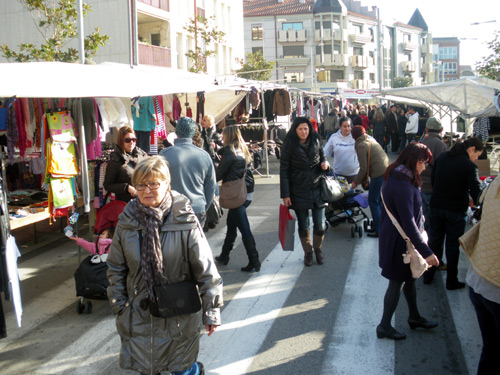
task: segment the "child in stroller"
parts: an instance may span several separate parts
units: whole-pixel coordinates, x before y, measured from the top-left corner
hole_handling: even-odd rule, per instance
[[[330,203],[329,204],[326,210],[326,215],[327,223],[333,227],[337,226],[346,221],[354,225],[351,228],[351,237],[354,238],[357,232],[360,238],[363,236],[363,227],[365,231],[372,226],[372,221],[362,209],[368,207],[368,200],[366,194],[352,189],[350,189],[344,193],[344,197],[337,201]],[[357,224],[363,221],[363,226]]]
[[[83,248],[93,255],[93,256],[90,260],[91,263],[96,264],[106,261],[108,255],[109,249],[111,245],[114,232],[114,228],[107,228],[102,231],[99,235],[95,242],[91,242],[83,239],[76,236],[69,237],[71,240],[76,241],[77,245]]]

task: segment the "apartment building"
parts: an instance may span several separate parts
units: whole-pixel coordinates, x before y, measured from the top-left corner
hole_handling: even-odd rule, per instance
[[[442,82],[461,78],[460,65],[460,40],[455,37],[441,37],[439,38],[433,38],[433,60],[438,67],[436,82]]]
[[[414,84],[428,83],[428,74],[422,75],[422,60],[431,59],[430,34],[418,26],[403,23],[385,24],[379,19],[378,8],[362,6],[360,1],[350,0],[244,0],[243,5],[244,15],[245,53],[261,51],[267,60],[276,61],[276,68],[273,72],[273,80],[287,83],[298,88],[320,92],[334,92],[340,89],[357,89],[366,90],[392,87],[393,78],[400,76],[412,76]],[[422,44],[426,49],[426,54],[422,55]]]
[[[132,63],[168,67],[188,70],[193,63],[184,55],[188,51],[194,49],[196,44],[203,47],[200,37],[197,42],[183,29],[196,14],[209,18],[215,16],[218,29],[226,33],[224,42],[216,46],[217,53],[215,57],[208,59],[206,72],[212,74],[228,74],[237,67],[235,59],[244,57],[243,40],[243,16],[242,1],[216,0],[86,0],[93,10],[84,18],[84,34],[88,34],[96,27],[100,28],[101,33],[106,34],[111,38],[107,46],[100,48],[93,60],[98,63],[106,61],[124,63]],[[0,16],[0,25],[3,25],[2,42],[17,50],[17,46],[22,43],[40,44],[42,40],[29,12],[17,1],[9,1],[2,5]],[[69,45],[77,49],[76,40]],[[6,62],[4,58],[0,56],[0,62]]]

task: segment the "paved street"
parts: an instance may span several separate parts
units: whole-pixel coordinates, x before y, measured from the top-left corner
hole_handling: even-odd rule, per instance
[[[381,318],[383,298],[387,282],[379,272],[377,240],[370,238],[351,238],[349,223],[328,229],[324,244],[325,264],[304,268],[302,251],[296,235],[295,252],[283,252],[277,240],[279,195],[278,164],[272,156],[271,178],[256,177],[257,184],[248,215],[263,265],[260,273],[246,274],[239,270],[248,261],[240,238],[227,266],[218,267],[224,279],[225,306],[222,313],[223,325],[210,337],[203,335],[199,360],[204,363],[208,374],[236,375],[241,374],[267,375],[338,374],[433,374],[448,375],[475,374],[481,348],[481,341],[474,310],[468,298],[468,290],[447,291],[443,284],[444,273],[440,272],[433,285],[423,285],[422,280],[417,281],[419,309],[424,317],[440,322],[440,326],[432,331],[410,330],[407,324],[407,305],[402,295],[395,317],[395,328],[407,334],[407,339],[399,342],[376,338],[375,328]],[[77,266],[77,249],[73,242],[63,238],[31,252],[19,259],[24,314],[22,328],[17,328],[10,302],[3,301],[7,314],[8,338],[0,340],[0,371],[1,375],[22,374],[133,374],[122,370],[118,366],[119,340],[107,301],[93,301],[93,313],[77,315],[73,274]],[[225,216],[222,224],[207,233],[214,255],[219,254],[225,232]],[[459,278],[464,279],[468,264],[466,257],[461,253]]]

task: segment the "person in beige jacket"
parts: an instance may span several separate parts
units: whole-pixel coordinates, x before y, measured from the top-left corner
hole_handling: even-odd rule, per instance
[[[500,193],[500,178],[497,177],[490,185],[486,191],[485,198],[482,205],[482,216],[479,229],[479,234],[475,248],[466,252],[471,264],[466,277],[466,281],[469,286],[469,295],[476,311],[477,316],[483,340],[483,346],[477,373],[479,375],[497,373],[500,368],[500,248]]]
[[[370,237],[378,238],[378,232],[382,206],[382,202],[380,192],[382,187],[384,174],[389,164],[388,156],[378,142],[373,138],[368,136],[363,126],[358,125],[353,127],[351,134],[355,141],[355,148],[357,155],[360,169],[352,184],[352,189],[361,184],[366,177],[368,173],[371,180],[369,188],[368,201],[373,221],[372,229],[366,234]]]

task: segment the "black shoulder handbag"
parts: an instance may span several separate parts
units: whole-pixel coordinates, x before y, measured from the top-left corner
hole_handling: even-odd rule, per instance
[[[152,316],[165,318],[171,318],[176,316],[197,313],[201,308],[201,302],[198,289],[196,283],[192,280],[187,280],[176,283],[168,284],[158,284],[153,286],[154,298],[154,302],[149,301],[149,309]],[[182,251],[184,260],[189,266],[189,260],[185,242],[181,233],[182,247]],[[139,232],[140,245],[142,249],[142,231]],[[191,276],[191,271],[188,272]]]

